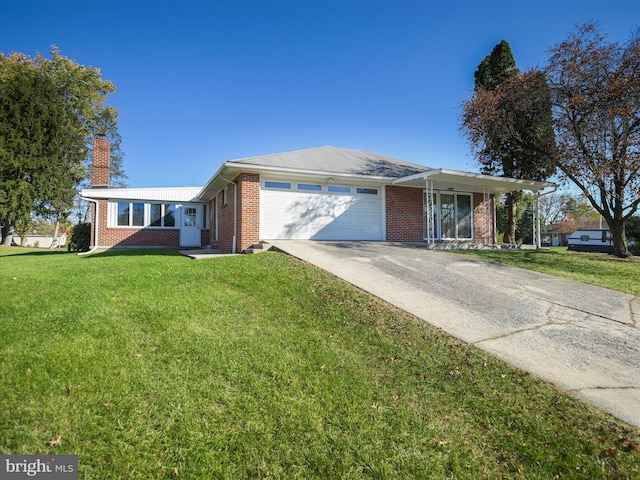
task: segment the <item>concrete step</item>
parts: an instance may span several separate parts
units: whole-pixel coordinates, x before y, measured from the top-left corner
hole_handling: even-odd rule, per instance
[[[265,242],[254,243],[250,248],[245,249],[244,252],[246,254],[254,254],[266,252],[266,251],[270,250],[271,246],[271,245]]]

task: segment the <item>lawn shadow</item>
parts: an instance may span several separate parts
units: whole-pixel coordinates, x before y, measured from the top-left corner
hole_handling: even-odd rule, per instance
[[[44,256],[65,254],[71,254],[65,249],[57,249],[53,250],[45,249],[36,250],[32,247],[22,247],[16,246],[6,247],[2,246],[0,249],[0,256]]]
[[[98,251],[99,252],[84,255],[83,258],[90,259],[126,256],[181,256],[177,249],[171,248],[137,248],[134,247],[130,248],[115,248]]]

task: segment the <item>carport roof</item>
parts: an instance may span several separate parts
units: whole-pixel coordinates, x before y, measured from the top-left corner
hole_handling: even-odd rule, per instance
[[[431,170],[395,179],[391,184],[419,188],[425,188],[427,180],[432,181],[434,189],[439,190],[444,190],[474,192],[481,193],[486,191],[493,194],[499,194],[511,191],[522,190],[539,191],[545,188],[554,186],[555,183],[529,180],[524,180],[507,177],[500,177],[453,170],[441,169],[431,169]]]

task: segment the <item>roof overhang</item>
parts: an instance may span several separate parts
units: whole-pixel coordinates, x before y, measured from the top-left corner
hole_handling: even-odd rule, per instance
[[[421,188],[425,188],[427,181],[431,181],[435,190],[465,191],[464,192],[500,194],[512,191],[527,190],[536,192],[557,185],[551,182],[546,182],[518,179],[506,177],[501,177],[444,169],[433,170],[395,179],[391,184],[410,187]]]

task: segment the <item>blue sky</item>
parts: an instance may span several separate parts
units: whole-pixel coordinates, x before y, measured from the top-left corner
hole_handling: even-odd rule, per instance
[[[54,43],[64,55],[84,65],[99,67],[104,78],[112,81],[118,89],[109,102],[119,110],[125,170],[129,187],[202,186],[225,160],[327,145],[366,150],[429,166],[471,171],[479,170],[459,129],[462,102],[471,97],[476,66],[503,39],[508,41],[521,71],[545,64],[547,49],[565,39],[577,24],[595,21],[610,40],[625,41],[640,22],[640,3],[636,0],[397,0],[393,1],[361,0],[1,0],[0,5],[0,52],[46,53]]]

